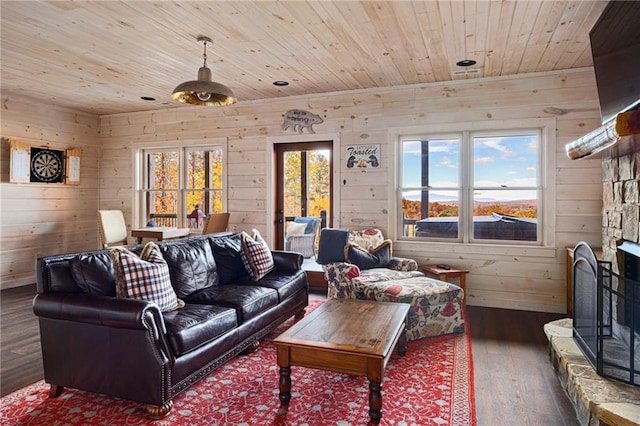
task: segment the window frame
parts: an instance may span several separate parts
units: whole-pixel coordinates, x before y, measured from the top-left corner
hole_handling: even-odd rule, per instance
[[[150,152],[178,152],[178,188],[169,190],[177,192],[177,201],[176,212],[185,212],[185,215],[176,213],[176,226],[180,228],[189,226],[186,209],[187,195],[194,188],[187,188],[187,172],[188,168],[187,161],[188,157],[187,153],[191,151],[203,151],[222,150],[222,165],[221,188],[205,188],[205,192],[217,191],[221,193],[222,210],[226,211],[227,207],[228,191],[227,177],[228,159],[226,138],[217,138],[198,141],[181,141],[180,146],[176,146],[174,141],[170,141],[151,144],[139,144],[134,147],[134,175],[136,184],[133,203],[134,209],[134,223],[143,228],[149,220],[145,198],[146,194],[154,190],[147,187],[146,183],[148,179],[147,172],[147,167],[145,163],[146,154]]]
[[[462,245],[478,247],[485,246],[502,246],[550,247],[555,245],[555,143],[556,123],[555,119],[525,119],[521,120],[503,120],[499,124],[492,122],[460,123],[450,123],[392,128],[388,132],[389,143],[392,147],[393,157],[389,168],[393,177],[389,183],[389,223],[390,237],[402,244],[432,244],[458,246]],[[538,241],[496,240],[476,240],[469,238],[471,225],[469,217],[472,213],[473,191],[473,139],[467,135],[483,136],[492,135],[517,134],[533,130],[539,133],[537,188],[541,193],[538,198]],[[459,182],[463,189],[460,194],[460,214],[462,231],[457,239],[416,237],[404,236],[402,214],[402,169],[402,140],[427,140],[426,136],[432,139],[441,139],[464,134],[468,136],[461,136],[460,157],[466,155],[467,160],[460,158]],[[462,207],[463,197],[467,208]],[[461,138],[467,138],[468,142],[464,143]]]

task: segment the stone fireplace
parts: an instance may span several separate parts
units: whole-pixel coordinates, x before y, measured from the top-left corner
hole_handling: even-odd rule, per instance
[[[638,331],[640,308],[632,309],[637,300],[640,306],[640,291],[631,288],[640,281],[640,255],[635,253],[640,246],[640,134],[624,138],[615,145],[599,154],[602,159],[603,200],[602,215],[602,257],[600,262],[594,257],[581,263],[580,270],[573,270],[574,275],[581,275],[591,281],[584,289],[591,288],[590,293],[574,293],[574,303],[581,303],[581,308],[574,304],[574,317],[555,321],[544,326],[549,342],[550,358],[560,380],[575,408],[579,423],[583,425],[640,425],[640,378],[634,371],[640,367],[640,339]],[[622,347],[621,356],[624,360],[616,363],[606,374],[621,376],[614,380],[596,373],[597,365],[587,359],[590,348],[596,353],[598,346],[596,337],[599,325],[612,335],[620,336],[620,340],[633,343]],[[587,331],[587,350],[580,347],[573,335],[576,320],[585,331],[592,327],[592,336]],[[602,298],[602,304],[607,309],[599,312],[594,290],[598,284],[607,286],[613,297]],[[610,357],[615,359],[611,348],[616,339],[609,339],[608,346],[604,348]],[[574,252],[593,253],[587,245]],[[597,312],[602,314],[602,323],[598,323]],[[637,332],[629,334],[635,326]]]
[[[614,148],[605,153],[602,163],[603,179],[603,222],[602,245],[603,259],[610,270],[608,281],[615,298],[606,306],[611,312],[610,334],[634,346],[630,348],[631,361],[624,364],[633,366],[633,357],[640,355],[640,338],[629,334],[634,329],[636,334],[640,333],[640,309],[637,301],[640,297],[640,289],[636,286],[639,280],[640,252],[640,136],[627,138],[623,146]],[[640,385],[640,378],[624,373],[623,381]],[[636,368],[640,368],[640,362],[636,362]]]

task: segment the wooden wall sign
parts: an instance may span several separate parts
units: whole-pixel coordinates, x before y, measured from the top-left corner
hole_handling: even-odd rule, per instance
[[[380,167],[380,144],[370,144],[368,145],[354,145],[346,147],[346,155],[347,159],[346,168],[376,168]]]
[[[284,116],[284,120],[281,129],[284,130],[291,129],[291,130],[302,134],[305,127],[309,133],[315,133],[312,127],[315,124],[323,123],[323,119],[319,115],[311,113],[312,112],[297,109],[287,110]]]

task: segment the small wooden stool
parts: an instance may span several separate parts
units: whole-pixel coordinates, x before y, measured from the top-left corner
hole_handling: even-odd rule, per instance
[[[466,275],[469,271],[467,270],[457,269],[453,267],[449,267],[449,269],[444,269],[439,267],[435,265],[421,265],[417,268],[425,274],[435,275],[437,278],[439,280],[447,282],[449,277],[454,278],[459,277],[459,285],[462,289],[465,295],[464,300],[464,307],[466,310],[466,301],[467,297],[466,288]]]

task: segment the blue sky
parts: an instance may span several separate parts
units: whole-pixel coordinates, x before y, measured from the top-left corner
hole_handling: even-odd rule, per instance
[[[536,135],[526,135],[522,136],[496,137],[476,137],[473,141],[473,179],[475,187],[535,187],[537,178],[536,171]],[[429,148],[429,185],[436,188],[453,188],[459,186],[460,160],[460,141],[452,139],[430,139]],[[421,167],[420,150],[420,141],[403,141],[403,187],[420,186]],[[486,191],[476,191],[476,197],[496,199],[526,199],[535,198],[535,191]],[[433,190],[435,194],[447,192]]]

